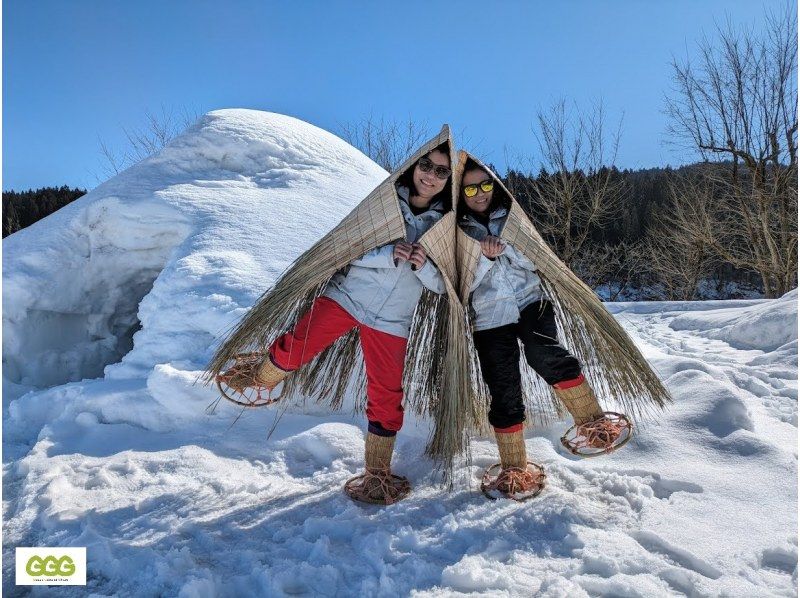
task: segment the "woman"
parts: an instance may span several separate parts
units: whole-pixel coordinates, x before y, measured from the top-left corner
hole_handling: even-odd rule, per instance
[[[510,199],[495,191],[494,177],[469,158],[465,165],[461,183],[458,225],[463,231],[480,242],[481,256],[469,291],[474,340],[484,380],[490,391],[491,401],[488,418],[495,432],[501,459],[501,472],[491,486],[507,496],[524,499],[539,493],[544,485],[544,470],[536,464],[532,470],[528,465],[522,429],[525,418],[519,362],[519,341],[522,341],[526,361],[553,389],[580,427],[605,417],[603,411],[582,373],[579,361],[558,343],[553,305],[544,295],[534,264],[520,252],[499,238],[508,215]]]
[[[345,484],[345,490],[353,499],[386,504],[401,499],[411,491],[408,479],[391,474],[390,465],[396,434],[403,424],[403,397],[402,378],[408,337],[413,314],[424,287],[440,295],[446,291],[442,276],[418,241],[450,208],[450,154],[445,144],[420,157],[411,169],[398,178],[395,188],[405,224],[405,239],[371,250],[332,277],[323,294],[301,318],[295,327],[278,338],[269,349],[267,358],[259,367],[254,380],[239,380],[239,386],[255,383],[272,390],[290,373],[308,363],[339,338],[354,328],[358,328],[367,376],[367,407],[368,429],[365,452],[365,473]],[[237,381],[228,384],[236,387]]]

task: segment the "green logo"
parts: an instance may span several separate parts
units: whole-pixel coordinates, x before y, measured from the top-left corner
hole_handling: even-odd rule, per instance
[[[50,577],[61,576],[68,577],[75,573],[76,568],[72,559],[66,555],[60,558],[49,555],[43,559],[37,555],[33,555],[28,561],[25,569],[28,574],[33,577],[45,576]]]

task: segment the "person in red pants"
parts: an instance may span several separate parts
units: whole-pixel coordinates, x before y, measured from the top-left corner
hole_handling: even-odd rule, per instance
[[[346,269],[335,274],[324,291],[293,329],[280,336],[269,349],[268,357],[258,370],[256,381],[272,390],[291,372],[308,363],[336,340],[354,328],[358,328],[367,376],[367,410],[368,428],[365,452],[365,473],[344,486],[349,495],[356,500],[386,504],[399,500],[410,492],[409,480],[391,473],[390,466],[396,434],[403,425],[403,398],[402,377],[408,336],[413,315],[424,287],[440,295],[446,291],[442,275],[417,242],[450,208],[450,157],[445,145],[421,157],[411,169],[398,178],[396,188],[399,204],[406,223],[406,238],[402,241],[376,248],[350,264]]]

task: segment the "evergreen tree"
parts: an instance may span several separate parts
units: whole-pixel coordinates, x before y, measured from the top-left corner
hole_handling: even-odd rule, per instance
[[[2,234],[3,238],[38,221],[85,194],[86,189],[71,188],[65,185],[59,187],[49,187],[21,192],[13,191],[3,191],[2,196]]]

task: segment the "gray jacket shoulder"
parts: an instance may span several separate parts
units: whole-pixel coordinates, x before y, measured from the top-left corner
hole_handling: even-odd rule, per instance
[[[536,266],[525,256],[507,243],[503,253],[492,260],[481,254],[470,290],[470,306],[473,312],[475,330],[482,330],[494,328],[517,322],[522,309],[543,297],[541,281],[536,272]],[[508,210],[502,206],[492,212],[486,226],[469,213],[459,218],[459,226],[472,238],[481,241],[488,235],[500,236],[508,215]]]

